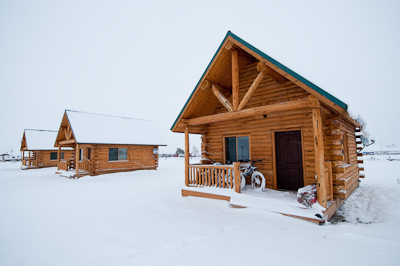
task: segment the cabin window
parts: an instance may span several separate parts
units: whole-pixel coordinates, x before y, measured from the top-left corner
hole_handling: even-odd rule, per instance
[[[240,162],[245,162],[249,161],[250,157],[249,148],[249,137],[247,136],[242,136],[240,137],[226,137],[225,140],[225,160],[227,164],[231,164],[231,163],[239,161]]]
[[[127,153],[128,155],[127,150],[127,148],[123,148],[125,149],[119,149],[118,154],[119,152],[119,160],[127,160]]]
[[[346,163],[350,163],[349,151],[348,138],[347,134],[344,134],[343,137],[343,148],[344,162]]]
[[[79,161],[82,161],[83,153],[83,149],[79,149]]]
[[[64,152],[61,152],[60,155],[60,160],[64,160]]]
[[[88,148],[88,156],[87,156],[90,161],[91,158],[91,148]]]
[[[51,152],[50,155],[50,160],[57,160],[57,152]]]
[[[128,159],[127,154],[128,156],[127,148],[109,148],[109,161],[126,160]]]

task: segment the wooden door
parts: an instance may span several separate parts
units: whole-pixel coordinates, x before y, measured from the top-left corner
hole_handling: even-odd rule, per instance
[[[296,190],[304,186],[303,175],[302,147],[302,146],[301,139],[301,130],[297,131],[275,132],[276,156],[277,181],[278,189]]]

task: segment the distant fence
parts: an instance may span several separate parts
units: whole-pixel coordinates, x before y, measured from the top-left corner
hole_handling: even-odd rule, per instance
[[[364,156],[365,155],[400,155],[400,151],[375,151],[371,152],[362,152]]]

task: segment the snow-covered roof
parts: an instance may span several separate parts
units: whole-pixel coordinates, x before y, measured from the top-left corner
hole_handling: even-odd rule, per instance
[[[76,143],[105,144],[117,144],[140,145],[151,145],[166,146],[165,142],[156,129],[150,120],[137,119],[133,118],[121,117],[83,112],[70,110],[66,110],[66,114],[72,129],[76,142]]]
[[[59,149],[54,147],[54,142],[56,139],[57,135],[57,131],[49,130],[24,129],[25,136],[27,149],[28,150],[55,150]]]

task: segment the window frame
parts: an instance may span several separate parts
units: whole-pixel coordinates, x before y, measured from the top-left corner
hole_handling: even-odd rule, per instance
[[[58,159],[58,152],[50,152],[50,161],[57,161]],[[52,159],[52,155],[55,154],[55,159]]]
[[[129,161],[129,150],[128,146],[127,148],[121,148],[109,147],[108,162],[120,162]],[[115,149],[119,150],[117,152],[118,159],[116,160],[110,160],[110,149]],[[120,150],[121,150],[124,149],[126,150],[126,159],[120,159]]]
[[[349,147],[348,135],[349,134],[345,133],[341,136],[343,136],[343,145],[342,143],[343,147],[344,163],[346,164],[350,164]]]
[[[227,159],[226,152],[226,138],[236,137],[236,162],[240,162],[238,160],[238,143],[237,138],[240,137],[248,137],[249,157],[248,155],[250,161],[251,159],[251,147],[250,142],[251,144],[251,138],[250,134],[241,134],[237,135],[229,135],[223,136],[222,140],[223,144],[223,160],[224,164],[227,164],[226,159]]]

